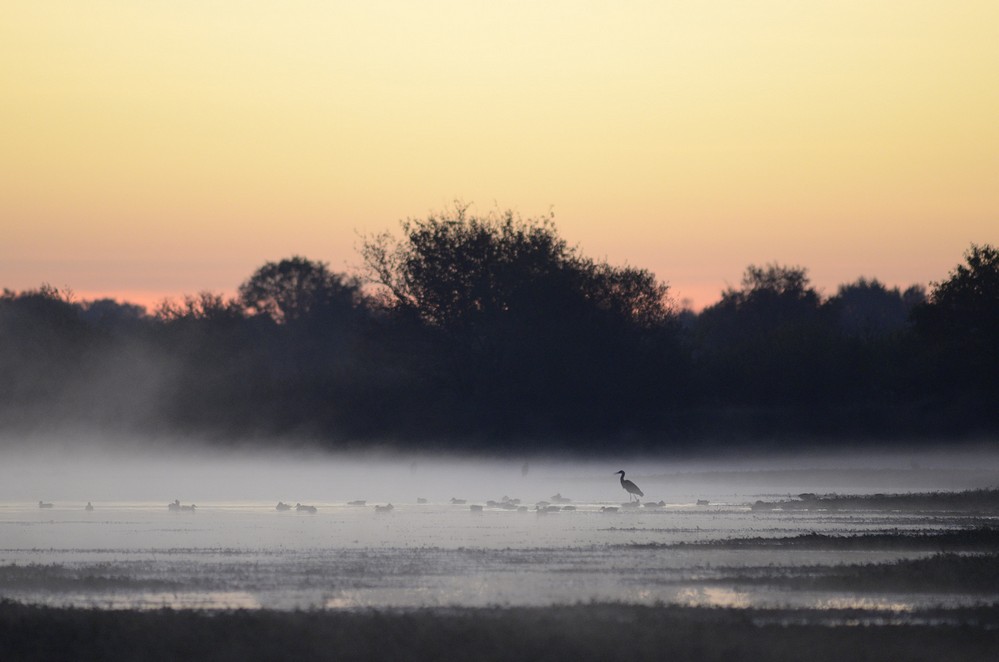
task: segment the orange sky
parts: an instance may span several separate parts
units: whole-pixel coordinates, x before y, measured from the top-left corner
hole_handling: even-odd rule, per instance
[[[356,266],[358,235],[397,227],[398,219],[442,209],[460,198],[481,211],[512,207],[528,217],[554,211],[562,235],[591,256],[651,269],[697,306],[710,302],[749,265],[775,261],[808,267],[814,283],[827,293],[861,275],[904,286],[944,278],[971,242],[999,244],[999,4],[993,0],[792,2],[772,0],[474,2],[193,0],[54,2],[6,0],[0,17],[0,287],[70,286],[82,297],[110,294],[144,302],[204,289],[231,291],[261,263],[298,253],[346,271]]]

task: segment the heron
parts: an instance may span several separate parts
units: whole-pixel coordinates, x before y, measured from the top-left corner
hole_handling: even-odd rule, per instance
[[[620,481],[622,488],[626,490],[629,494],[629,499],[634,495],[636,499],[645,495],[639,487],[634,482],[625,479],[625,470],[620,470],[615,474],[620,474]]]

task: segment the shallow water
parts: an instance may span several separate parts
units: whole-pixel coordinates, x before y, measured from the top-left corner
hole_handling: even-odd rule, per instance
[[[858,594],[781,589],[725,583],[733,569],[778,568],[889,561],[927,556],[927,552],[682,549],[643,546],[744,537],[789,536],[811,532],[845,534],[871,531],[942,529],[980,524],[990,518],[950,513],[751,511],[755,499],[804,491],[824,492],[845,486],[862,493],[883,492],[886,477],[915,491],[990,486],[997,475],[993,465],[843,468],[669,467],[646,464],[630,475],[646,492],[645,502],[664,500],[663,508],[625,508],[626,497],[607,463],[533,463],[525,476],[521,463],[322,461],[231,462],[215,457],[191,464],[171,458],[94,461],[79,458],[69,462],[7,464],[0,475],[0,595],[26,602],[118,608],[337,608],[564,604],[591,601],[735,606],[854,607],[900,614],[923,606],[979,604],[999,596],[948,594]],[[534,504],[557,493],[571,499],[575,510],[537,514]],[[275,511],[277,500],[314,504],[317,513]],[[528,513],[487,506],[505,496],[520,498]],[[169,512],[166,505],[175,498],[198,504],[195,512]],[[375,512],[375,505],[394,504],[392,512]],[[450,504],[452,495],[469,500],[466,504]],[[52,502],[52,508],[39,508],[37,498]],[[346,505],[353,499],[366,499],[365,506]],[[88,498],[96,509],[83,510]]]

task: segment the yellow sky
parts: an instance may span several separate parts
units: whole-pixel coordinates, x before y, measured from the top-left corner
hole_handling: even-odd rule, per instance
[[[652,269],[682,297],[708,304],[751,263],[777,262],[805,266],[825,293],[862,275],[901,285],[944,278],[971,242],[999,243],[999,1],[873,0],[434,1],[208,0],[79,1],[5,0],[0,15],[0,287],[29,288],[46,281],[89,296],[104,292],[144,299],[205,289],[232,290],[261,263],[299,253],[345,270],[356,266],[358,234],[395,228],[400,218],[423,215],[462,199],[481,211],[511,207],[530,217],[553,209],[562,235],[590,256]]]

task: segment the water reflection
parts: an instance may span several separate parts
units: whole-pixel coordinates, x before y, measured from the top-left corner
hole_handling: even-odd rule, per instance
[[[676,602],[690,606],[726,607],[735,608],[746,608],[759,605],[755,604],[749,593],[720,587],[692,587],[683,589],[677,593]]]
[[[71,606],[113,610],[147,610],[170,609],[226,610],[239,609],[258,609],[263,606],[252,594],[240,591],[185,591],[181,592],[117,592],[96,594],[90,593],[31,594],[14,592],[5,594],[5,597],[19,601],[55,607]]]

